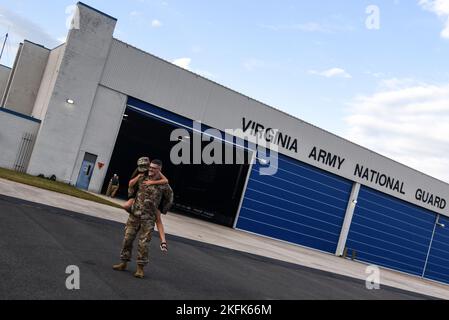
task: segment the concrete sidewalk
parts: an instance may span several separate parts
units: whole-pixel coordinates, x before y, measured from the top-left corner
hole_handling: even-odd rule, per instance
[[[363,280],[368,276],[365,272],[367,265],[362,263],[347,260],[325,253],[232,229],[172,213],[170,213],[163,217],[166,233],[231,249],[267,257]],[[109,220],[125,223],[127,219],[127,213],[123,210],[49,191],[0,179],[0,194],[60,208]],[[449,286],[398,272],[381,268],[381,285],[388,286],[449,300]],[[121,204],[120,200],[112,200]]]

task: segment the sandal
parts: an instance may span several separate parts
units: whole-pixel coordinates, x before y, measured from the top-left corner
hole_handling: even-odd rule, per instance
[[[160,248],[162,252],[168,252],[168,247],[166,242],[164,242],[160,244]]]

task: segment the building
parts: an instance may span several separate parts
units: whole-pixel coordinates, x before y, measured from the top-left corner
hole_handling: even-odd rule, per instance
[[[137,158],[145,154],[165,162],[164,171],[170,179],[176,195],[176,210],[231,227],[341,256],[348,256],[370,264],[374,264],[449,284],[449,210],[448,205],[449,185],[327,132],[113,38],[116,19],[78,2],[78,13],[65,43],[51,50],[28,41],[21,44],[13,69],[0,67],[0,88],[3,92],[0,111],[0,166],[36,175],[56,176],[58,180],[98,193],[104,192],[111,176],[118,172],[124,185],[134,169]],[[234,160],[244,158],[230,164],[208,164],[202,159],[195,159],[195,155],[208,148],[208,141],[199,140],[198,136],[223,138],[223,154],[212,155],[222,159],[229,152]],[[171,157],[173,149],[183,143],[194,149],[188,158],[193,164],[174,164]],[[255,148],[254,142],[241,142],[245,136],[268,141],[272,150],[266,154]],[[224,133],[229,129],[239,129],[229,141]],[[270,174],[260,174],[267,166],[275,171]]]

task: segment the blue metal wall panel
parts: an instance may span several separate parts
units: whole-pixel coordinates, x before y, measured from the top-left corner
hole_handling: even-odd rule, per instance
[[[427,265],[425,273],[425,277],[431,279],[442,282],[449,283],[449,217],[440,216],[439,223],[444,224],[444,227],[436,226],[435,233],[431,248]]]
[[[355,250],[357,260],[363,261],[416,275],[422,276],[436,218],[436,214],[427,210],[366,187],[362,186],[359,195],[346,245],[350,256]]]
[[[279,154],[278,172],[272,176],[263,176],[259,174],[260,164],[256,163],[253,168],[251,174],[237,224],[237,228],[278,239],[332,253],[336,250],[352,186],[352,182]]]

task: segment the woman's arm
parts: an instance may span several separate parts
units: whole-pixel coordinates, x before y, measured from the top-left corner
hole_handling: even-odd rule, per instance
[[[142,175],[143,174],[140,174],[138,175],[134,178],[131,180],[130,179],[129,186],[131,188],[133,188],[138,181],[139,179]]]
[[[161,178],[161,179],[154,181],[149,181],[145,182],[145,184],[150,185],[162,185],[169,184],[169,180],[161,173],[160,172]]]

